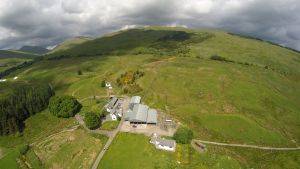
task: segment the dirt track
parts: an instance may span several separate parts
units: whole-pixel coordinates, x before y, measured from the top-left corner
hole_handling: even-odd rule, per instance
[[[269,150],[284,151],[291,151],[300,150],[300,147],[270,147],[254,145],[239,144],[235,144],[223,143],[207,141],[199,140],[193,140],[193,142],[199,142],[204,144],[208,144],[221,146],[238,147],[249,148],[265,150]]]

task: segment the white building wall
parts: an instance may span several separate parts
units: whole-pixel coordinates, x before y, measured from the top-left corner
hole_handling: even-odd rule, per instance
[[[175,147],[170,148],[170,147],[167,146],[157,145],[157,148],[160,149],[166,150],[169,151],[174,151],[175,149]]]

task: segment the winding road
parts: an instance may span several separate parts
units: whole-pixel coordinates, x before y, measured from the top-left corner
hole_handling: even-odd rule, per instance
[[[251,148],[264,150],[268,150],[285,151],[291,151],[300,150],[300,147],[279,147],[281,148],[277,147],[272,147],[260,146],[254,145],[238,144],[233,144],[225,143],[215,142],[200,140],[195,140],[197,139],[193,140],[193,142],[199,142],[204,144],[208,144],[221,146],[238,147]]]
[[[100,162],[106,151],[111,144],[117,134],[120,130],[121,127],[124,120],[124,118],[122,118],[118,126],[118,128],[113,131],[108,140],[101,151],[98,155],[92,167],[92,169],[97,169]]]

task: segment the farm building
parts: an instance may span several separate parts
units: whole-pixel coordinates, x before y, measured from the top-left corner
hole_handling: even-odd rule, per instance
[[[146,105],[140,104],[135,104],[133,108],[128,110],[125,116],[125,120],[131,122],[129,123],[140,124],[157,124],[157,111],[154,109],[148,109],[150,108]]]
[[[133,109],[134,105],[136,104],[140,104],[141,102],[141,97],[139,96],[133,96],[130,101],[129,104],[129,108],[132,109]]]
[[[107,112],[111,112],[114,108],[116,105],[118,101],[118,98],[116,97],[112,97],[108,103],[105,107],[107,111]]]
[[[121,117],[122,115],[121,116],[122,112],[121,107],[122,103],[122,99],[120,99],[116,97],[112,97],[108,103],[108,104],[105,105],[106,111],[110,113],[115,114]]]
[[[158,136],[154,133],[152,137],[151,138],[150,143],[154,144],[157,149],[160,149],[170,151],[175,151],[176,145],[176,144],[175,140],[171,140],[162,138]]]

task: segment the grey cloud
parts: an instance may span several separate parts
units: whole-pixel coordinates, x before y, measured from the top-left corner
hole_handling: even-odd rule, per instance
[[[300,50],[300,15],[298,15],[300,8],[300,1],[294,0],[179,0],[175,1],[171,0],[146,0],[142,1],[128,0],[123,1],[111,0],[87,0],[83,1],[75,0],[1,0],[0,5],[0,31],[0,48],[16,48],[25,45],[34,45],[51,46],[61,42],[65,39],[76,36],[99,36],[116,30],[128,25],[186,25],[191,28],[214,28],[223,29],[232,32],[240,33],[265,39]]]

